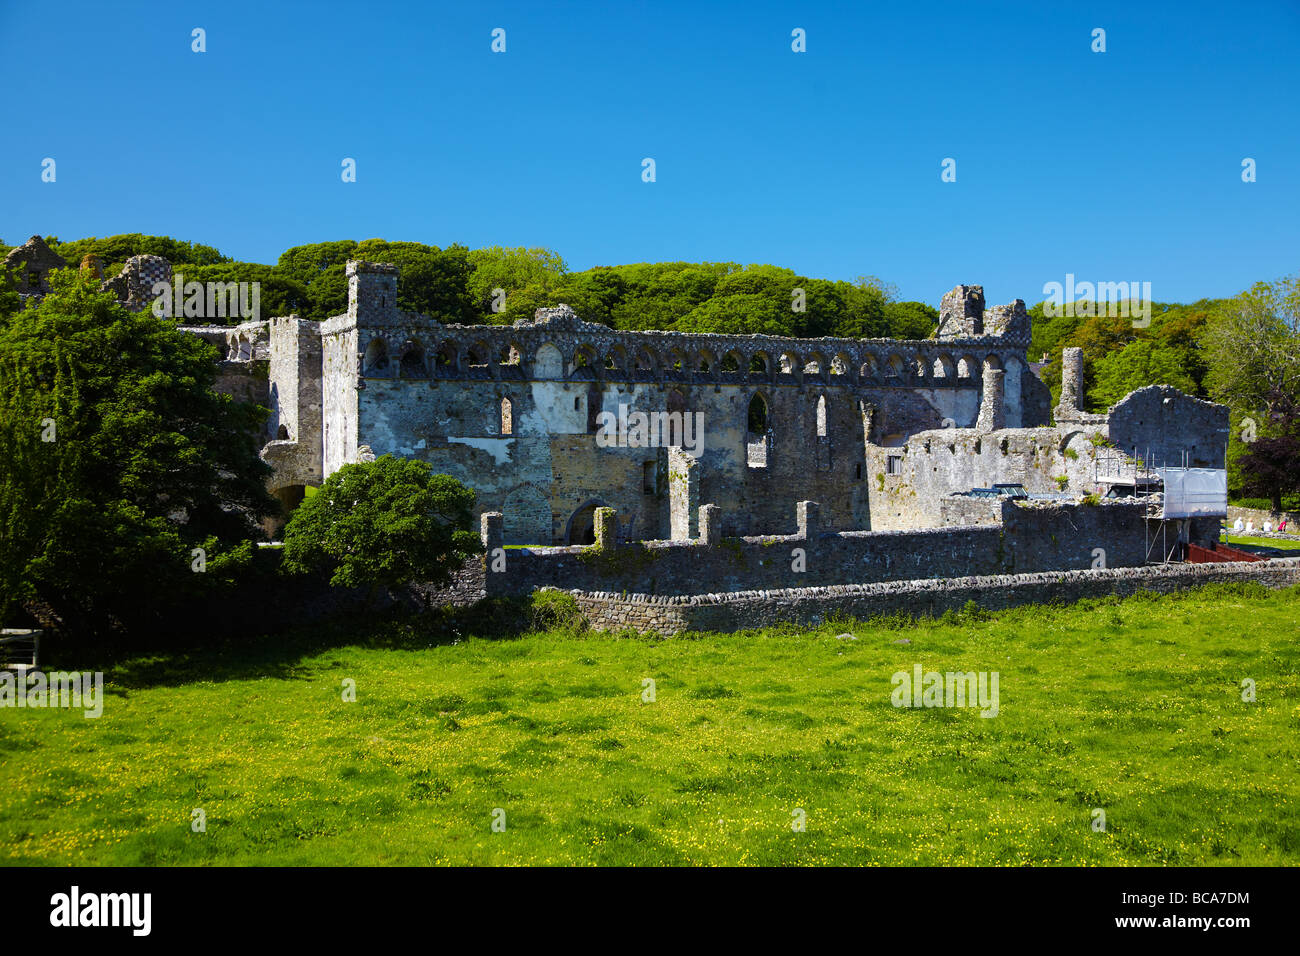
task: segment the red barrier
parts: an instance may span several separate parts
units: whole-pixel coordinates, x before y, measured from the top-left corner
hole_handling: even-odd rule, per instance
[[[1213,549],[1206,548],[1198,545],[1188,543],[1186,562],[1191,563],[1255,562],[1267,560],[1263,557],[1220,543]]]

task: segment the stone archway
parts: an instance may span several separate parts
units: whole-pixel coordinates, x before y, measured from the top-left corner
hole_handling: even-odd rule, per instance
[[[267,537],[273,540],[280,538],[288,519],[306,497],[306,485],[294,484],[272,489],[271,494],[278,502],[280,506],[280,514],[270,516],[263,520],[263,530]]]
[[[595,510],[600,507],[605,507],[604,502],[597,500],[593,500],[584,504],[573,512],[566,526],[565,540],[567,545],[591,545],[595,543],[594,517]]]

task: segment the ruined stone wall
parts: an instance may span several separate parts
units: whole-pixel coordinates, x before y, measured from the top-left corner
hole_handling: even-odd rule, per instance
[[[270,354],[268,374],[268,406],[271,412],[267,425],[270,440],[262,451],[262,457],[275,468],[274,481],[279,487],[317,485],[323,480],[322,424],[323,420],[322,366],[322,342],[318,323],[291,316],[272,319],[270,323]]]
[[[1224,468],[1229,430],[1229,409],[1225,406],[1193,398],[1170,386],[1148,386],[1131,393],[1110,409],[1108,417],[1108,435],[1113,444],[1120,450],[1131,455],[1135,447],[1140,458],[1150,457],[1158,464],[1175,467],[1183,465],[1183,452],[1188,454],[1188,467]]]
[[[565,542],[575,511],[604,503],[619,509],[623,535],[665,538],[663,448],[598,448],[594,415],[677,411],[700,416],[700,498],[733,502],[723,516],[723,533],[734,535],[788,528],[795,500],[818,498],[832,528],[866,528],[870,522],[864,463],[864,406],[873,407],[876,437],[884,441],[948,421],[972,423],[978,406],[980,361],[966,354],[958,364],[942,350],[931,360],[929,347],[890,342],[882,373],[872,351],[853,340],[819,340],[811,356],[790,351],[796,340],[619,332],[579,322],[569,309],[543,310],[539,322],[508,327],[454,327],[418,323],[385,307],[372,323],[362,302],[362,325],[352,330],[350,315],[326,323],[326,339],[354,332],[360,368],[356,412],[358,442],[384,453],[420,458],[476,487],[481,510],[508,510],[505,499],[543,494],[552,504],[551,536],[540,542]],[[769,426],[762,436],[748,433],[750,404],[762,402]],[[326,370],[328,429],[346,429],[345,412],[330,409],[331,376]],[[348,450],[326,447],[325,474],[349,460]],[[536,522],[526,521],[527,539],[510,543],[539,543]],[[509,402],[510,435],[502,433],[502,401]],[[992,355],[998,363],[1014,357],[1006,348]],[[326,364],[339,349],[326,341]],[[760,462],[750,452],[757,445],[764,449]]]
[[[217,375],[213,386],[215,391],[229,395],[236,401],[269,407],[270,399],[268,376],[268,363],[239,362],[223,361],[218,364]]]
[[[60,256],[52,251],[40,235],[33,235],[25,243],[10,250],[4,257],[3,266],[14,282],[15,291],[23,295],[41,295],[50,292],[49,275],[52,270],[67,268],[67,262]]]
[[[697,501],[726,502],[719,519],[721,533],[731,537],[792,531],[795,502],[818,500],[822,526],[830,530],[936,527],[943,525],[942,502],[953,491],[1019,480],[1032,492],[1056,491],[1097,491],[1094,442],[1107,425],[1047,429],[1048,392],[1023,359],[1029,330],[1022,302],[985,311],[980,287],[960,287],[947,296],[940,338],[922,341],[819,339],[619,331],[581,320],[565,305],[509,326],[449,326],[397,308],[398,269],[388,264],[348,262],[349,312],[316,325],[291,318],[268,323],[227,329],[228,357],[254,362],[271,353],[272,437],[283,424],[289,433],[266,448],[281,483],[315,483],[360,456],[391,454],[423,460],[477,490],[479,512],[503,511],[507,544],[585,542],[597,507],[614,507],[622,540],[673,537],[668,444],[680,444],[697,461],[695,490],[685,495],[676,536],[694,538]],[[697,441],[655,433],[650,440],[603,448],[596,438],[598,416],[659,415],[667,411],[699,422]],[[1127,435],[1150,432],[1155,413],[1142,398],[1115,407]],[[319,407],[318,435],[307,433]],[[1180,431],[1163,418],[1155,427]],[[309,340],[319,335],[318,360]]]
[[[981,432],[971,429],[945,429],[922,432],[912,436],[902,448],[869,448],[872,527],[876,529],[932,527],[944,525],[943,508],[953,493],[1005,483],[1021,483],[1030,494],[1096,494],[1101,487],[1095,479],[1097,457],[1105,448],[1093,442],[1104,441],[1104,429],[1082,430],[1045,427]]]
[[[1156,464],[1179,465],[1183,449],[1187,449],[1193,467],[1224,468],[1228,423],[1228,408],[1193,398],[1169,387],[1154,386],[1134,391],[1103,416],[1084,414],[1064,403],[1056,411],[1069,417],[1052,427],[992,430],[951,428],[914,433],[900,448],[867,447],[872,529],[943,526],[946,501],[955,493],[999,483],[1022,483],[1030,494],[1105,494],[1109,478],[1134,476],[1133,449],[1141,459],[1149,453]],[[997,420],[991,413],[984,420]]]
[[[689,631],[731,632],[788,623],[816,627],[834,616],[866,621],[879,616],[900,615],[939,617],[947,610],[959,611],[970,601],[992,611],[1029,604],[1066,603],[1112,595],[1127,596],[1143,591],[1165,594],[1215,583],[1256,582],[1273,589],[1300,585],[1300,559],[1292,558],[1253,563],[1151,565],[1142,567],[990,576],[971,576],[947,579],[750,591],[722,594],[701,594],[684,597],[573,591],[581,613],[593,629],[615,632],[628,628],[665,637]]]
[[[321,324],[322,388],[322,472],[326,477],[344,465],[356,460],[358,449],[358,388],[360,384],[357,351],[357,333],[347,316],[330,319]]]
[[[1106,566],[1132,566],[1145,562],[1144,507],[1132,502],[1097,505],[991,502],[999,520],[968,526],[896,532],[825,532],[813,505],[801,534],[723,539],[714,547],[701,541],[652,541],[601,550],[571,547],[507,550],[504,567],[487,575],[487,589],[491,594],[525,594],[542,587],[640,591],[658,594],[684,594],[896,580],[950,576],[955,569],[984,574],[1087,568],[1095,562],[1094,548],[1104,549]]]
[[[324,323],[325,476],[354,457],[357,447],[423,459],[477,489],[480,510],[504,510],[510,543],[567,542],[598,505],[615,506],[624,537],[658,538],[670,535],[665,441],[633,448],[597,446],[596,414],[681,412],[702,417],[702,446],[686,447],[698,460],[699,500],[726,500],[722,531],[733,536],[788,528],[796,500],[818,499],[829,528],[870,527],[865,458],[868,441],[902,443],[911,432],[944,424],[971,425],[978,411],[983,367],[1023,366],[1022,330],[937,341],[819,339],[618,331],[582,321],[567,306],[544,310],[511,326],[447,326],[396,308],[397,270],[390,266],[352,261],[348,266],[349,312]],[[751,404],[760,403],[767,425],[761,434],[750,433]],[[550,537],[542,526],[540,497],[550,505]],[[1016,406],[1014,416],[1039,415]]]

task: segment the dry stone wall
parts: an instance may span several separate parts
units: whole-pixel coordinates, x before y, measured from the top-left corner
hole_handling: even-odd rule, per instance
[[[581,613],[591,628],[614,633],[625,629],[667,637],[690,631],[732,632],[788,624],[817,627],[836,616],[864,621],[880,616],[898,615],[939,617],[947,610],[959,611],[970,601],[992,611],[1029,604],[1066,603],[1111,595],[1128,596],[1143,591],[1164,594],[1216,583],[1256,582],[1273,589],[1300,585],[1300,557],[1253,563],[1152,565],[1143,567],[987,576],[970,576],[945,579],[672,596],[572,591]]]

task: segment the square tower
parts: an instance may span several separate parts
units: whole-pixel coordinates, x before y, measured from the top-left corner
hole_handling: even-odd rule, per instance
[[[348,315],[357,326],[390,325],[401,318],[397,306],[397,285],[399,269],[395,264],[369,262],[360,260],[348,260],[346,264],[346,275],[348,279]]]

